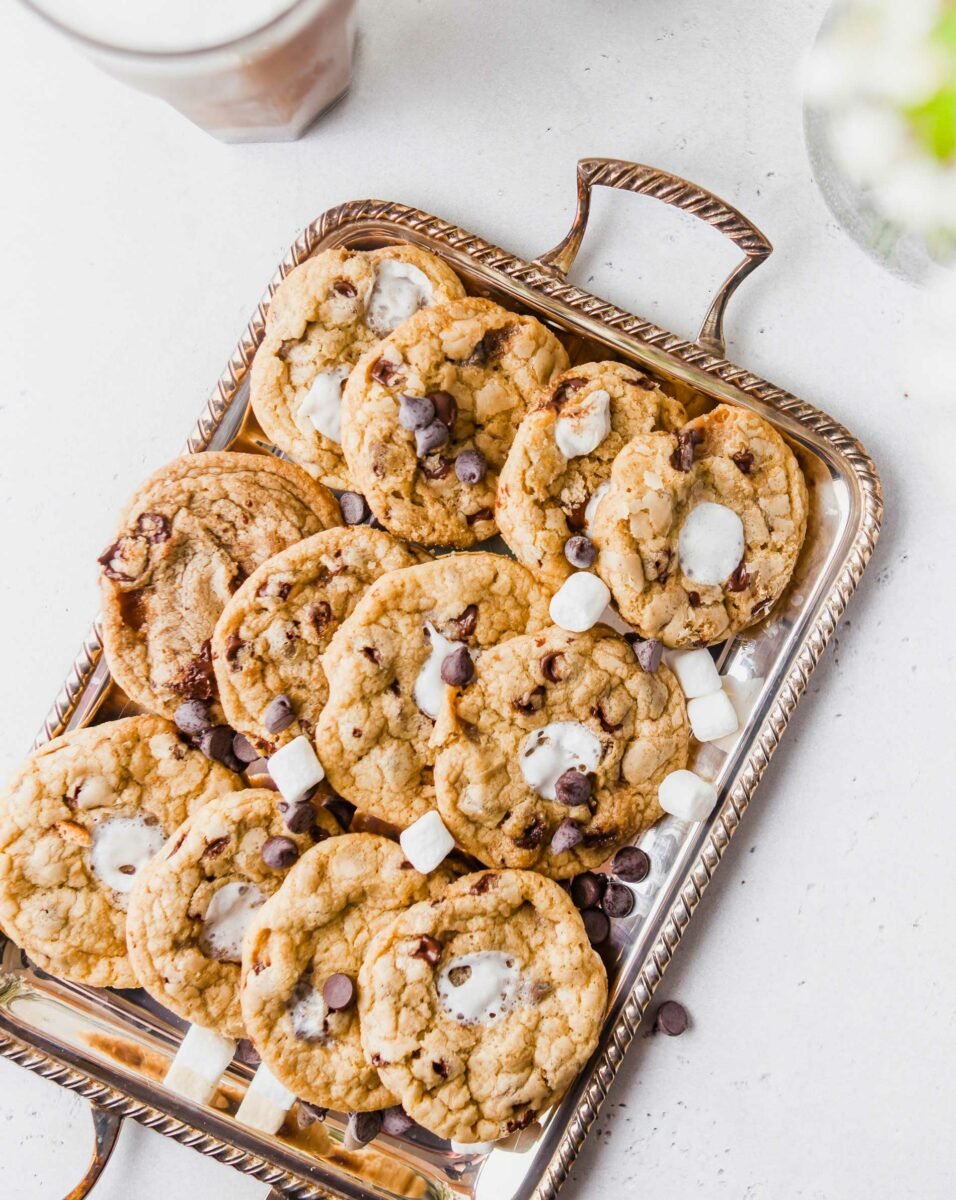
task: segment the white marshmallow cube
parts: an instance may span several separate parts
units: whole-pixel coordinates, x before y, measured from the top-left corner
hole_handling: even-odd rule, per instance
[[[298,802],[316,785],[324,779],[325,773],[308,738],[300,735],[281,748],[267,760],[269,773],[285,800],[292,804]]]
[[[666,776],[660,785],[658,795],[660,805],[664,811],[684,820],[698,822],[705,820],[711,813],[717,801],[717,791],[713,784],[702,779],[691,771],[682,769],[672,772]]]
[[[549,610],[552,621],[562,629],[572,632],[585,632],[601,620],[610,602],[611,597],[608,587],[596,574],[580,571],[571,575],[551,599]]]
[[[236,1115],[236,1119],[247,1126],[273,1136],[280,1129],[287,1113],[296,1100],[296,1095],[283,1085],[262,1062],[248,1088]]]
[[[432,810],[422,816],[400,834],[400,845],[407,860],[412,864],[413,868],[423,874],[427,874],[436,868],[447,856],[454,847],[454,839],[446,827],[437,811]]]
[[[212,1097],[219,1081],[235,1054],[236,1040],[223,1037],[213,1031],[194,1024],[189,1027],[164,1080],[165,1086],[188,1099],[200,1104],[207,1104]]]
[[[711,742],[737,731],[739,721],[733,703],[725,692],[721,690],[707,695],[689,700],[687,704],[687,713],[694,736],[701,742]]]
[[[721,689],[721,678],[712,657],[705,648],[689,650],[674,650],[665,652],[664,658],[667,666],[674,672],[685,696],[690,699],[708,695]]]

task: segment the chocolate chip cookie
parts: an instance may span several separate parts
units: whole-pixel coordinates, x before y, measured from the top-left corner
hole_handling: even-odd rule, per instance
[[[513,313],[487,300],[471,297],[426,309],[408,320],[359,360],[346,385],[342,414],[342,443],[350,474],[380,522],[397,536],[425,544],[470,547],[496,532],[494,509],[498,476],[519,424],[537,391],[568,365],[567,354],[554,335],[534,318]]]
[[[397,843],[368,833],[347,834],[313,848],[293,867],[279,891],[257,912],[250,928],[244,957],[241,1002],[245,1028],[270,1070],[288,1088],[307,1102],[341,1111],[373,1111],[397,1103],[362,1052],[357,1001],[359,967],[369,940],[403,909],[441,893],[452,877],[441,870],[426,877],[409,868]]]
[[[295,466],[269,456],[226,452],[210,452],[182,457],[155,473],[135,494],[121,519],[116,539],[101,556],[104,648],[111,673],[132,700],[171,719],[184,700],[215,700],[215,681],[211,659],[211,636],[224,606],[246,578],[270,556],[305,537],[341,523],[338,505],[331,493]]]
[[[337,528],[313,535],[270,558],[244,582],[226,605],[216,625],[212,641],[212,658],[220,701],[229,724],[248,736],[265,756],[302,733],[311,738],[330,689],[320,660],[337,628],[352,611],[367,587],[385,573],[427,560],[425,553],[405,546],[386,533],[365,525]]]
[[[609,490],[599,504],[593,523],[593,539],[598,548],[596,569],[608,585],[623,617],[644,637],[660,639],[669,647],[706,646],[723,640],[763,617],[778,599],[792,575],[806,532],[808,499],[805,481],[793,452],[771,425],[747,409],[721,405],[688,423],[679,433],[651,433],[634,437],[614,461]]]
[[[591,567],[596,551],[588,535],[588,520],[610,475],[612,462],[625,443],[638,433],[679,428],[686,420],[682,405],[662,391],[654,381],[631,366],[612,362],[597,362],[570,368],[555,378],[536,407],[521,422],[498,483],[496,515],[501,533],[516,557],[552,588],[557,588],[575,569]]]
[[[135,988],[139,983],[127,956],[126,931],[129,892],[150,859],[185,817],[213,799],[241,787],[237,775],[186,745],[169,722],[154,716],[136,716],[65,734],[34,752],[18,769],[0,801],[0,925],[37,965],[66,979],[98,987]]]
[[[548,622],[548,594],[523,566],[500,555],[481,552],[448,556],[386,575],[371,586],[332,639],[322,663],[331,691],[319,720],[316,738],[317,752],[333,788],[357,806],[402,828],[434,806],[432,737],[446,684],[473,668],[473,655],[516,635],[543,628]]]
[[[271,789],[256,788],[215,799],[184,821],[138,881],[130,897],[127,932],[130,961],[143,987],[156,1000],[185,1019],[229,1037],[244,1037],[239,1001],[240,965],[243,936],[254,914],[279,887],[293,863],[316,842],[340,831],[328,811],[314,807],[309,827],[296,833],[290,830],[280,809],[281,796]]]
[[[341,449],[341,393],[353,365],[366,350],[423,307],[462,297],[465,291],[457,277],[440,258],[409,244],[402,243],[372,251],[333,249],[319,253],[290,272],[270,300],[265,337],[255,357],[251,377],[251,404],[264,431],[281,450],[330,487],[347,488],[351,485]]]
[[[372,941],[359,974],[359,1009],[364,1050],[407,1113],[434,1134],[466,1143],[495,1140],[526,1126],[562,1096],[596,1047],[608,993],[604,965],[589,943],[582,921],[567,893],[555,883],[535,873],[509,870],[468,875],[450,886],[442,898],[413,905]]]
[[[664,776],[687,765],[689,728],[683,695],[675,677],[664,665],[645,672],[628,642],[602,625],[580,634],[554,628],[512,639],[488,650],[477,661],[473,680],[462,688],[448,691],[434,740],[441,745],[434,770],[439,813],[462,848],[490,866],[533,868],[554,878],[565,878],[596,866],[662,815],[656,793]]]

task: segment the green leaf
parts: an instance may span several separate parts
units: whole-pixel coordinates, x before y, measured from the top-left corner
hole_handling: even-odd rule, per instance
[[[944,162],[956,157],[956,85],[941,90],[924,103],[908,108],[907,114],[913,132],[918,141],[937,159]]]

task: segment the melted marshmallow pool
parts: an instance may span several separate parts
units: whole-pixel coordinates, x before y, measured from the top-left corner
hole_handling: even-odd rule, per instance
[[[99,821],[94,827],[92,833],[91,864],[94,875],[107,887],[121,894],[130,893],[139,873],[164,844],[165,836],[160,825],[155,821],[150,823],[142,814],[130,817],[116,816]]]
[[[463,1024],[489,1024],[499,1019],[514,1007],[520,988],[520,973],[514,959],[500,951],[478,951],[455,958],[437,974],[436,985],[441,1006],[446,1013]]]

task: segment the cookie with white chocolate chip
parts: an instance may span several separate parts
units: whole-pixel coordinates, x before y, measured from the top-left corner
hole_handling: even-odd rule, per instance
[[[644,637],[661,639],[669,647],[703,646],[719,642],[763,617],[778,599],[792,575],[805,536],[808,508],[807,486],[793,452],[771,425],[747,409],[721,405],[687,424],[679,433],[651,433],[634,437],[615,459],[609,490],[602,499],[593,522],[593,539],[598,548],[597,571],[609,586],[621,614]]]
[[[207,452],[184,456],[156,472],[136,492],[121,518],[116,539],[101,556],[104,650],[111,673],[132,700],[172,720],[184,700],[214,701],[216,692],[209,641],[222,610],[244,580],[268,558],[305,537],[341,523],[339,507],[331,493],[296,466],[270,456],[227,452]]]
[[[522,565],[500,555],[481,552],[447,556],[385,575],[371,586],[333,637],[322,663],[331,691],[318,723],[315,745],[330,782],[337,792],[362,809],[403,828],[434,806],[432,737],[445,686],[459,682],[474,669],[474,655],[506,639],[545,627],[548,622],[548,594]]]
[[[539,390],[569,364],[566,352],[555,336],[533,317],[513,313],[488,300],[471,297],[422,310],[359,360],[346,385],[342,413],[342,444],[351,477],[379,521],[396,536],[422,543],[466,548],[487,539],[497,532],[494,513],[498,477],[519,424]]]
[[[130,897],[127,930],[129,957],[140,983],[153,998],[183,1018],[228,1037],[244,1037],[239,1001],[241,951],[244,934],[255,912],[277,891],[292,864],[317,842],[341,831],[328,811],[317,806],[306,829],[289,829],[277,791],[251,788],[213,800],[183,822],[137,880]]]
[[[349,488],[350,480],[341,447],[341,394],[351,369],[364,352],[422,307],[462,297],[465,292],[455,273],[439,258],[405,242],[372,251],[337,249],[325,250],[296,267],[281,283],[270,301],[264,340],[253,361],[250,398],[255,415],[268,437],[295,461],[330,487]]]
[[[245,946],[240,1000],[245,1028],[272,1074],[301,1099],[323,1107],[352,1112],[378,1110],[397,1103],[362,1053],[357,998],[359,968],[369,941],[403,909],[440,894],[453,877],[443,869],[426,876],[408,868],[399,845],[382,837],[360,832],[335,838],[311,849],[293,866],[279,891],[254,915]]]
[[[555,378],[533,410],[522,421],[500,476],[495,513],[501,534],[517,558],[554,589],[575,569],[591,567],[596,553],[588,535],[588,520],[609,477],[613,460],[628,440],[639,433],[679,428],[686,420],[682,405],[636,368],[615,362],[596,362],[573,367]]]
[[[371,942],[359,975],[359,1009],[364,1050],[409,1115],[434,1134],[466,1143],[496,1140],[526,1126],[564,1094],[596,1046],[607,998],[607,980],[602,962],[589,943],[582,921],[569,897],[557,884],[535,873],[510,870],[469,875],[453,883],[441,898],[412,906]]]
[[[664,665],[645,672],[627,641],[601,625],[580,634],[555,628],[515,638],[490,649],[477,662],[473,681],[463,688],[447,692],[435,739],[441,744],[434,771],[439,814],[461,847],[489,866],[528,868],[560,880],[594,867],[662,816],[656,793],[663,778],[688,762],[689,728],[683,695],[675,677]]]
[[[0,926],[40,967],[73,981],[99,987],[134,988],[139,982],[127,955],[126,930],[129,894],[144,866],[185,818],[214,798],[242,787],[238,776],[185,744],[173,726],[157,716],[136,716],[64,734],[36,750],[17,770],[0,802]]]
[[[226,605],[216,625],[212,641],[212,660],[222,706],[229,724],[250,738],[266,756],[302,733],[311,738],[330,689],[320,660],[337,628],[352,611],[367,587],[385,573],[427,560],[427,554],[412,547],[407,548],[383,531],[361,525],[324,531],[291,546],[265,562],[242,585]]]

